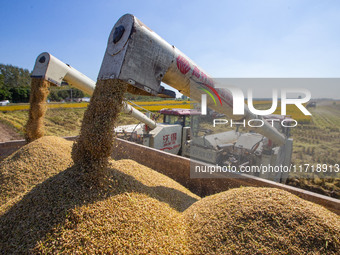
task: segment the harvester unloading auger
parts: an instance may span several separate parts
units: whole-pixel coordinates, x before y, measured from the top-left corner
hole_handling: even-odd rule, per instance
[[[262,119],[262,117],[252,114],[245,105],[245,116],[239,116],[233,115],[233,102],[231,93],[227,90],[215,88],[213,80],[197,65],[176,48],[165,41],[153,31],[132,15],[127,14],[121,17],[113,28],[110,34],[107,47],[98,77],[98,81],[120,80],[127,84],[127,91],[135,94],[159,96],[170,96],[170,92],[161,87],[161,81],[176,89],[193,100],[200,101],[204,92],[201,88],[217,90],[223,104],[218,104],[208,101],[208,107],[235,120],[246,119]],[[123,111],[129,113],[149,127],[149,131],[143,140],[143,144],[158,149],[165,150],[164,137],[172,137],[173,141],[168,151],[175,154],[180,153],[185,156],[192,156],[198,160],[203,151],[211,153],[206,157],[203,156],[202,160],[211,163],[218,163],[223,162],[222,156],[227,154],[239,142],[240,148],[250,144],[250,151],[259,150],[261,154],[258,161],[247,161],[248,164],[259,164],[286,165],[290,164],[292,149],[292,140],[265,121],[263,126],[256,128],[257,134],[251,134],[251,140],[248,134],[242,134],[232,131],[209,136],[199,137],[188,141],[190,128],[182,125],[167,123],[159,124],[149,118],[126,103],[123,103]],[[92,94],[95,88],[95,82],[69,66],[47,53],[42,53],[37,59],[32,77],[45,79],[54,84],[60,84],[63,80],[87,93]],[[278,181],[285,181],[287,175],[280,173],[270,178]],[[264,144],[263,136],[272,142]],[[258,149],[260,143],[264,149]],[[233,142],[232,147],[228,141]],[[237,164],[245,164],[244,161]]]
[[[94,81],[69,65],[64,63],[52,55],[46,52],[40,54],[37,58],[32,74],[32,78],[42,78],[52,84],[57,86],[61,86],[62,82],[66,82],[76,88],[77,88],[90,95],[92,95],[95,89],[96,85],[95,81]],[[123,112],[131,115],[138,120],[144,123],[152,129],[156,127],[156,122],[144,115],[144,114],[128,104],[124,102],[122,109]],[[169,92],[162,87],[159,92],[163,93],[156,96],[168,97]]]

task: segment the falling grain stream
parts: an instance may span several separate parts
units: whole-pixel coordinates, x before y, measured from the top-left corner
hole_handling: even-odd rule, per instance
[[[25,138],[27,142],[31,142],[43,136],[44,136],[44,116],[47,110],[47,106],[46,102],[49,91],[50,83],[44,79],[38,78],[32,78],[31,83],[30,103],[29,116],[25,129]]]

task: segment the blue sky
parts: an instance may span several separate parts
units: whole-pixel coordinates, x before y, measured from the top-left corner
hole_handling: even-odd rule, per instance
[[[108,36],[116,21],[125,13],[133,14],[170,43],[178,48],[214,77],[340,77],[340,1],[319,0],[268,1],[217,1],[213,0],[207,1],[115,1],[111,0],[83,1],[64,1],[2,0],[0,12],[0,63],[16,65],[32,70],[36,57],[42,52],[47,51],[95,80],[97,76],[105,50]],[[315,87],[311,88],[313,97],[339,97],[340,88],[335,86],[328,89]]]

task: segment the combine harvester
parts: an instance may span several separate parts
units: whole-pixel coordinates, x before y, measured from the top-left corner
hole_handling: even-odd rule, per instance
[[[157,123],[142,113],[124,102],[123,111],[130,114],[145,125],[122,127],[115,128],[117,132],[126,133],[129,127],[134,131],[129,133],[135,141],[149,147],[213,164],[226,165],[279,165],[286,166],[290,164],[292,151],[292,141],[289,137],[289,128],[273,127],[261,117],[250,112],[245,105],[245,116],[233,115],[233,102],[231,93],[227,90],[217,89],[223,103],[215,105],[212,101],[208,101],[208,107],[235,120],[246,119],[258,119],[263,120],[264,126],[255,129],[257,133],[243,133],[231,131],[201,136],[192,135],[198,133],[197,126],[190,127],[188,120],[198,117],[201,113],[196,110],[177,109],[160,111],[164,116],[164,123]],[[174,92],[165,89],[161,86],[161,82],[165,83],[196,101],[200,101],[203,92],[202,88],[215,90],[213,80],[192,61],[177,49],[166,42],[132,15],[123,15],[115,25],[110,34],[106,51],[98,77],[98,80],[119,79],[129,83],[128,91],[135,94],[168,97],[174,97]],[[60,85],[63,81],[91,95],[95,88],[95,82],[48,53],[43,53],[38,56],[32,75],[35,78],[43,78],[56,85]],[[279,182],[285,182],[289,174],[281,172],[274,173],[255,173],[261,177]],[[182,122],[174,122],[175,117],[180,117]],[[198,121],[191,121],[192,124]]]
[[[277,165],[289,165],[291,161],[292,147],[293,141],[289,136],[289,129],[274,128],[264,120],[264,126],[256,128],[256,133],[243,133],[232,131],[209,135],[196,136],[195,125],[188,126],[186,120],[191,119],[191,124],[196,121],[192,119],[201,114],[198,110],[165,109],[160,112],[164,114],[164,123],[158,123],[124,102],[122,110],[143,123],[138,130],[130,134],[138,138],[138,132],[141,136],[140,144],[134,143],[116,138],[117,146],[113,155],[115,159],[129,158],[158,171],[172,178],[201,196],[211,195],[234,187],[247,186],[279,188],[288,191],[305,199],[324,206],[340,215],[339,200],[279,183],[286,180],[289,174],[280,172],[273,175],[268,175],[253,176],[246,174],[231,173],[221,178],[217,175],[191,176],[192,170],[197,166],[210,166],[216,164],[232,164],[237,166],[266,164]],[[110,34],[107,47],[97,80],[114,79],[121,79],[129,84],[128,91],[135,94],[169,97],[174,97],[174,93],[161,87],[161,81],[178,90],[183,94],[199,102],[206,88],[217,90],[223,104],[218,104],[208,101],[207,106],[216,112],[237,120],[263,119],[250,112],[245,105],[245,116],[234,116],[232,96],[229,91],[215,88],[214,83],[200,68],[176,48],[165,41],[131,14],[122,16],[115,25]],[[31,77],[44,79],[55,85],[60,85],[63,81],[91,95],[95,88],[95,82],[73,68],[47,53],[42,53],[38,57]],[[0,144],[0,153],[7,155],[24,145],[26,141],[14,141]],[[172,121],[176,117],[182,117],[182,122],[178,124]],[[116,131],[123,131],[124,127],[118,127]]]

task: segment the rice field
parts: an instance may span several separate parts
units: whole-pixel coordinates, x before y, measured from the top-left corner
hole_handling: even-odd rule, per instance
[[[141,111],[146,111],[157,112],[165,108],[179,108],[188,109],[193,108],[193,105],[197,102],[186,100],[164,100],[160,101],[136,101],[128,102],[130,105]],[[310,116],[306,116],[294,105],[287,105],[287,114],[300,123],[310,123],[312,119]],[[48,109],[59,109],[68,108],[72,109],[81,108],[86,108],[89,104],[86,102],[79,103],[48,103]],[[29,104],[13,104],[15,105],[0,106],[0,112],[27,110],[29,109]],[[270,101],[260,100],[262,101],[254,101],[255,108],[261,110],[270,108]],[[280,102],[274,114],[281,114]]]
[[[192,108],[192,106],[194,102],[193,101],[185,100],[165,100],[161,101],[138,101],[130,103],[128,103],[137,109],[142,111],[145,109],[149,111],[155,112],[165,108],[181,108],[188,109]]]
[[[191,102],[187,100],[184,101],[180,100],[165,100],[163,101],[133,101],[132,103],[128,102],[128,103],[134,107],[139,110],[143,110],[145,109],[149,111],[158,111],[164,108],[182,108],[189,109],[192,102]],[[89,103],[85,102],[82,102],[78,103],[47,103],[48,109],[74,108],[85,108],[87,107]],[[0,106],[0,111],[4,112],[9,111],[28,110],[29,108],[29,104],[11,104],[13,105],[4,106]]]
[[[292,118],[300,123],[310,123],[312,120],[311,116],[307,116],[302,113],[300,109],[299,109],[294,105],[287,105],[286,110],[286,115],[290,116]],[[269,109],[271,105],[271,101],[267,101],[261,100],[263,101],[254,101],[254,107],[259,110]],[[276,114],[281,115],[281,103],[279,100],[278,105],[274,113],[272,114]]]
[[[303,123],[292,129],[292,135],[294,142],[292,161],[293,164],[298,165],[309,164],[315,166],[318,164],[325,164],[329,166],[331,165],[340,164],[339,158],[340,152],[339,143],[340,145],[340,102],[326,101],[321,101],[315,109],[310,109],[312,116],[310,123]],[[339,173],[327,171],[328,172],[313,173],[309,172],[301,173],[292,173],[288,184],[338,198],[340,198],[340,182]]]
[[[52,109],[69,108],[85,108],[89,105],[88,104],[87,102],[82,102],[80,103],[48,103],[48,109]],[[0,106],[0,111],[4,112],[9,111],[28,110],[29,108],[29,104],[10,104],[12,105],[4,106]]]

